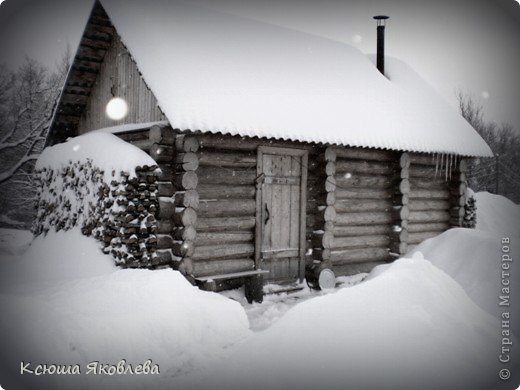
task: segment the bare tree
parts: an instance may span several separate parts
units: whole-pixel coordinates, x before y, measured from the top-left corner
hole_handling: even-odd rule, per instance
[[[469,122],[488,144],[494,153],[494,158],[476,159],[469,166],[469,184],[475,191],[486,191],[503,195],[516,202],[520,202],[520,174],[517,169],[520,165],[520,137],[511,125],[507,124],[498,125],[493,122],[487,122],[484,118],[482,105],[470,95],[459,91],[457,95],[460,111],[463,117]]]
[[[0,185],[2,192],[2,198],[0,202],[0,209],[3,215],[10,214],[16,219],[22,219],[28,223],[31,218],[35,189],[32,173],[35,161],[42,151],[54,109],[70,63],[70,52],[68,49],[57,67],[56,71],[52,73],[46,68],[35,60],[27,59],[17,71],[9,72],[5,66],[0,65]]]

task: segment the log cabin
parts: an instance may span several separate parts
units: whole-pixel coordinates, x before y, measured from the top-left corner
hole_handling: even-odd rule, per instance
[[[91,131],[110,131],[150,154],[159,166],[156,256],[152,262],[143,261],[139,267],[172,267],[181,271],[192,283],[213,291],[245,284],[248,299],[261,300],[261,283],[285,283],[306,280],[314,286],[333,286],[335,276],[367,272],[375,266],[396,259],[422,241],[455,226],[461,226],[466,200],[466,159],[491,155],[490,149],[473,128],[409,67],[397,59],[384,57],[384,17],[377,17],[378,55],[369,57],[347,44],[174,1],[101,0],[95,2],[57,105],[48,137],[48,146]],[[115,120],[106,114],[107,104],[114,98],[122,99],[128,110],[126,117]]]

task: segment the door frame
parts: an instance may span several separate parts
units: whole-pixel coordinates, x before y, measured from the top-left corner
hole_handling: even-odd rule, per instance
[[[301,157],[300,195],[300,221],[299,244],[299,281],[303,281],[305,275],[306,231],[306,214],[307,192],[308,158],[308,150],[266,146],[259,146],[257,153],[257,170],[256,193],[256,212],[255,235],[255,268],[259,270],[261,263],[261,249],[263,238],[262,207],[262,188],[264,181],[262,177],[263,165],[263,154],[287,156],[294,156]]]

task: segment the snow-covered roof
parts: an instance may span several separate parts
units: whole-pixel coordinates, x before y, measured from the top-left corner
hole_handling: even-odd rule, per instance
[[[174,0],[102,0],[102,4],[124,43],[133,57],[144,79],[156,97],[162,110],[173,126],[177,128],[245,136],[257,136],[301,141],[425,152],[450,153],[472,156],[491,156],[490,148],[470,125],[406,64],[394,58],[386,58],[387,78],[380,74],[369,57],[349,45],[268,24],[234,16]]]

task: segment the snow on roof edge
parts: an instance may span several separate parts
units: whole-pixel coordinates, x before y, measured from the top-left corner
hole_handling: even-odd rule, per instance
[[[395,62],[399,65],[396,69],[401,79],[399,83],[392,82],[378,73],[373,66],[366,67],[370,60],[360,61],[360,57],[368,57],[349,45],[297,31],[250,20],[244,27],[242,18],[208,9],[192,8],[185,3],[172,1],[154,9],[154,5],[161,4],[161,0],[153,1],[143,9],[140,3],[135,1],[103,0],[105,8],[123,42],[139,69],[145,82],[156,97],[159,105],[167,119],[175,118],[174,124],[179,128],[196,129],[202,132],[326,144],[426,153],[454,154],[471,157],[491,157],[492,153],[489,147],[467,122],[453,112],[447,113],[445,109],[448,104],[439,96],[432,99],[430,92],[431,87],[403,62],[389,57],[388,69],[393,67],[390,62]],[[212,68],[200,68],[208,73],[194,73],[185,67],[192,63],[203,65],[208,61],[198,61],[197,54],[185,48],[198,45],[182,45],[184,39],[190,40],[190,32],[193,28],[204,37],[203,46],[210,48],[211,39],[205,30],[189,24],[183,27],[188,30],[175,31],[183,24],[160,18],[167,10],[165,5],[179,11],[169,16],[182,19],[185,13],[188,18],[202,11],[201,18],[216,17],[215,32],[225,33],[229,32],[227,24],[222,24],[223,20],[229,21],[230,28],[245,27],[244,33],[257,34],[261,39],[274,32],[291,44],[287,56],[295,55],[291,60],[278,63],[276,58],[268,58],[267,65],[279,64],[285,67],[295,60],[302,65],[306,61],[297,61],[302,54],[298,45],[304,43],[309,52],[323,50],[318,45],[324,46],[327,54],[331,54],[327,65],[347,60],[364,79],[361,96],[371,109],[367,126],[360,120],[327,126],[332,121],[345,121],[344,115],[330,117],[323,127],[329,131],[319,133],[316,126],[309,132],[310,125],[294,117],[294,103],[288,109],[289,127],[286,118],[279,117],[269,104],[269,98],[280,98],[284,104],[284,87],[294,87],[291,81],[281,89],[281,94],[267,95],[264,100],[254,100],[258,96],[258,85],[252,84],[252,88],[239,82],[249,79],[232,78],[229,84],[210,84],[201,89],[196,79],[201,75],[206,83],[221,79],[227,80],[233,69],[226,67],[226,73],[212,73],[219,71]],[[185,62],[176,62],[177,73],[162,77],[164,68],[154,55],[143,55],[158,48],[177,57],[185,58]],[[147,25],[140,26],[141,17],[132,24],[130,18],[137,11],[159,20],[156,31],[150,31]],[[346,71],[341,76],[332,79],[340,89],[348,87],[353,77],[345,78]],[[229,52],[229,47],[223,47],[224,53],[215,59],[228,63],[238,49]],[[294,95],[304,103],[315,102],[316,97],[306,91],[303,95]],[[428,99],[420,99],[417,107],[406,107],[424,92]],[[358,120],[357,106],[353,105],[348,112],[348,120],[353,113]],[[391,102],[407,97],[401,105],[406,109],[401,109]],[[323,95],[324,99],[321,105],[326,106],[330,101],[330,95]],[[331,81],[314,74],[318,83]],[[238,38],[231,42],[239,48],[243,42]],[[373,96],[364,92],[375,90],[382,96]],[[180,46],[188,56],[178,55]],[[342,110],[353,102],[347,98]],[[378,127],[379,122],[385,124],[383,133]],[[303,114],[309,116],[316,114],[315,110],[307,114],[304,109]],[[311,55],[308,62],[316,61],[316,56]],[[360,93],[354,84],[353,94]],[[143,39],[150,44],[142,46]],[[203,59],[212,55],[210,50]],[[276,85],[274,81],[264,87]],[[377,120],[371,120],[374,112]],[[248,65],[262,63],[253,61]],[[238,88],[240,92],[236,94],[234,88]],[[258,120],[259,112],[264,116]],[[261,48],[261,41],[256,49]],[[210,73],[211,78],[205,79]],[[150,39],[145,38],[150,33]]]

